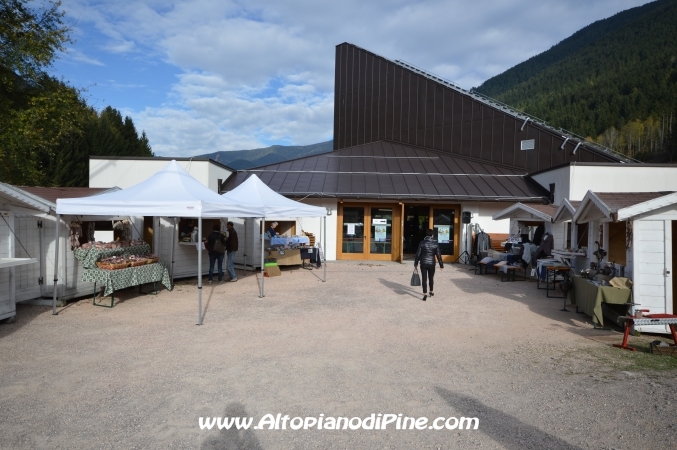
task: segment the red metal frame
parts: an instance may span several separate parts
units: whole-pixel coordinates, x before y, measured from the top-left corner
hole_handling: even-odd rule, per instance
[[[629,333],[631,326],[634,322],[633,318],[628,318],[625,322],[624,331],[624,335],[623,339],[622,344],[613,344],[613,346],[618,348],[625,349],[631,351],[636,351],[636,348],[628,346]],[[677,332],[674,324],[668,324],[674,343],[670,344],[672,346],[677,346]],[[677,317],[672,315],[664,314],[654,314],[646,317],[649,318],[668,318]]]

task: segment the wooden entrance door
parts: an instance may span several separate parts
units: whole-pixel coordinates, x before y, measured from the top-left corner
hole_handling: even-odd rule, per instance
[[[401,206],[397,204],[381,204],[340,204],[338,213],[339,231],[337,235],[337,259],[368,260],[400,260],[402,235],[401,230]]]

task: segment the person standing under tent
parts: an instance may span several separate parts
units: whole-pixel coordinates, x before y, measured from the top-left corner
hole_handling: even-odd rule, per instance
[[[213,280],[213,275],[215,262],[218,262],[218,282],[223,283],[223,269],[224,251],[227,247],[223,235],[220,230],[220,223],[213,224],[213,230],[207,238],[207,244],[210,263],[209,270],[208,283],[211,284]],[[216,245],[218,241],[220,245]]]
[[[238,280],[235,272],[234,265],[234,258],[235,254],[238,250],[238,239],[236,231],[235,231],[233,222],[229,221],[227,224],[228,236],[226,242],[227,258],[228,256],[227,264],[227,268],[230,279],[230,282],[235,282]]]
[[[420,261],[421,265],[421,273],[423,293],[423,301],[426,301],[427,297],[427,284],[428,278],[430,285],[430,297],[434,296],[433,288],[435,269],[435,259],[436,257],[442,271],[443,267],[443,263],[438,243],[433,237],[434,231],[431,229],[427,229],[426,236],[420,243],[418,247],[414,263],[415,269]]]

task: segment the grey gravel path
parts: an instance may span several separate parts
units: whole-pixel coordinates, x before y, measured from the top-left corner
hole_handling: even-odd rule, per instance
[[[0,325],[0,448],[74,448],[365,449],[369,448],[646,449],[677,448],[677,372],[653,371],[632,364],[635,357],[588,338],[601,335],[584,315],[560,312],[561,300],[549,299],[530,282],[501,283],[497,275],[477,276],[462,266],[447,266],[436,275],[436,295],[422,303],[419,291],[408,286],[412,264],[337,261],[328,265],[328,282],[320,282],[321,270],[284,270],[281,277],[266,279],[266,298],[257,298],[257,276],[241,274],[238,283],[204,286],[205,324],[197,327],[196,280],[178,281],[173,292],[163,291],[157,296],[138,296],[135,289],[122,292],[114,309],[95,308],[87,298],[70,304],[55,317],[47,307],[19,305],[17,323]],[[200,416],[252,416],[255,423],[268,413],[302,417],[367,417],[373,414],[400,414],[411,417],[479,417],[479,430],[339,430],[199,430]]]

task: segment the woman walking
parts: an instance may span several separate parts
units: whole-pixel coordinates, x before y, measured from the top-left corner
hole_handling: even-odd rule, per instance
[[[427,296],[427,282],[429,279],[430,289],[430,297],[434,296],[433,287],[434,287],[435,259],[436,257],[441,269],[443,269],[443,264],[437,240],[433,239],[433,229],[427,229],[426,236],[420,243],[418,247],[414,263],[415,269],[421,262],[421,276],[422,280],[423,296],[422,300],[426,302]]]

